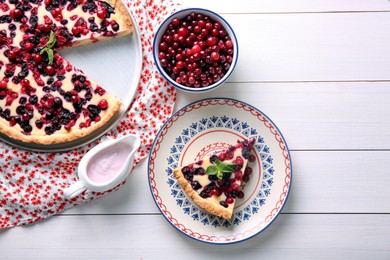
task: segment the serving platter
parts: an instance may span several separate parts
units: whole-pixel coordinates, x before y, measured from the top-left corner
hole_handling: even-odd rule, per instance
[[[151,192],[157,206],[167,221],[180,231],[190,237],[199,241],[217,244],[226,244],[240,242],[255,236],[268,227],[275,219],[281,211],[287,200],[291,185],[292,169],[290,154],[286,142],[277,127],[266,115],[256,108],[242,101],[225,98],[211,98],[197,101],[182,108],[169,119],[158,133],[153,144],[149,157],[148,176]],[[240,140],[254,138],[255,142],[253,150],[256,160],[248,165],[254,170],[250,179],[243,188],[244,199],[237,199],[233,215],[230,221],[213,215],[206,212],[195,204],[185,193],[181,188],[173,174],[174,169],[199,160],[208,155],[224,149]]]
[[[15,147],[31,151],[46,152],[55,152],[71,150],[89,143],[95,140],[116,126],[124,116],[129,108],[132,102],[136,92],[140,77],[142,68],[142,54],[141,35],[137,23],[129,10],[134,28],[133,35],[87,45],[76,47],[69,49],[59,50],[60,54],[74,65],[83,71],[92,79],[97,83],[105,88],[108,92],[117,97],[122,102],[122,106],[119,112],[111,118],[109,122],[102,127],[85,137],[77,140],[61,144],[47,145],[42,145],[22,142],[11,138],[3,134],[0,134],[0,139],[5,142]],[[126,7],[126,0],[124,2]]]

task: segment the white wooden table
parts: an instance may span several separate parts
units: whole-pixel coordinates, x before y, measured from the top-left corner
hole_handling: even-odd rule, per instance
[[[185,253],[186,259],[224,259],[240,257],[244,259],[278,258],[307,259],[330,258],[355,259],[390,259],[390,30],[390,1],[384,0],[310,0],[269,1],[265,0],[217,1],[204,0],[195,2],[198,7],[206,7],[221,13],[236,30],[240,46],[239,64],[226,85],[210,93],[198,95],[178,93],[177,109],[197,99],[221,96],[234,98],[250,103],[264,112],[279,126],[289,145],[294,167],[292,193],[282,213],[266,231],[245,242],[228,246],[209,245],[192,240],[174,229],[159,212],[153,201],[148,185],[146,159],[139,165],[122,189],[99,200],[70,210],[34,225],[0,231],[0,258],[74,258],[181,259]],[[185,4],[194,5],[195,1],[185,0]]]

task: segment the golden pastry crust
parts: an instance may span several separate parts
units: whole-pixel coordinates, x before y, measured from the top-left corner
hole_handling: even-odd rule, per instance
[[[31,135],[25,135],[15,128],[8,125],[4,124],[5,120],[0,120],[0,132],[5,135],[9,137],[23,142],[39,144],[46,145],[63,143],[73,141],[81,138],[90,134],[107,123],[111,119],[113,115],[118,112],[121,106],[121,102],[114,98],[112,98],[106,111],[104,116],[101,120],[90,127],[82,129],[73,129],[66,133],[47,135],[43,136]]]
[[[193,199],[195,203],[210,213],[221,217],[225,219],[230,220],[233,212],[233,209],[229,208],[226,208],[220,205],[208,200],[203,198],[193,189],[192,188],[189,182],[187,181],[182,173],[180,168],[174,170],[174,174],[178,182],[184,191]]]

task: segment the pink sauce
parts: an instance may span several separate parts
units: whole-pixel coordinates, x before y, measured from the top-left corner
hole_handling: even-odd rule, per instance
[[[117,143],[117,144],[101,151],[92,158],[87,167],[87,174],[89,178],[93,181],[97,183],[104,183],[110,181],[116,177],[119,173],[127,159],[129,155],[133,148],[127,144],[123,143]]]

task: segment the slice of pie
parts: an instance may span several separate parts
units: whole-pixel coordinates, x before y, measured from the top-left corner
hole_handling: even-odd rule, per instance
[[[106,124],[114,114],[119,111],[121,104],[119,100],[107,92],[79,69],[75,67],[58,54],[57,50],[104,40],[131,34],[133,30],[130,16],[120,0],[99,1],[93,0],[2,0],[0,6],[0,133],[24,142],[43,144],[56,144],[76,140],[89,134]]]
[[[198,205],[210,213],[224,218],[229,220],[232,215],[236,199],[242,191],[240,191],[243,175],[249,159],[253,145],[254,140],[244,140],[217,154],[205,157],[203,159],[180,168],[174,169],[174,174],[183,189],[194,201]]]

